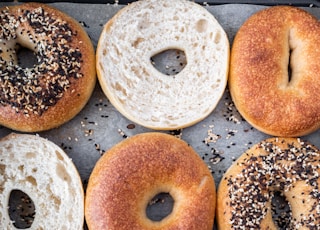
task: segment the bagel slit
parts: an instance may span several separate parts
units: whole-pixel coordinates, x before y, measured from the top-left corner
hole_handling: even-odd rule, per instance
[[[292,72],[291,59],[293,50],[289,47],[289,51],[288,66],[288,83],[289,85],[292,79]]]
[[[293,78],[293,67],[294,69],[293,60],[293,55],[294,49],[292,39],[292,29],[289,29],[288,34],[288,56],[287,73],[287,84],[288,86],[291,82]]]

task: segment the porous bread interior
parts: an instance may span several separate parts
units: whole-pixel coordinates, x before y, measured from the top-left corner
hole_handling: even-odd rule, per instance
[[[78,173],[70,158],[57,146],[53,143],[40,137],[26,134],[11,134],[0,141],[0,220],[1,226],[7,226],[7,229],[16,229],[10,219],[8,212],[9,197],[12,190],[20,190],[27,194],[32,200],[35,206],[35,217],[31,227],[33,229],[83,229],[84,216],[84,198],[82,184]]]
[[[149,128],[164,130],[182,128],[195,124],[210,114],[216,106],[226,87],[229,60],[229,42],[225,32],[213,15],[200,5],[188,1],[154,0],[147,0],[133,3],[119,11],[105,26],[101,34],[98,44],[96,57],[98,78],[104,92],[114,106],[128,119]],[[179,73],[173,76],[168,76],[161,73],[151,64],[150,57],[169,49],[177,49],[185,52],[187,60],[185,68]]]

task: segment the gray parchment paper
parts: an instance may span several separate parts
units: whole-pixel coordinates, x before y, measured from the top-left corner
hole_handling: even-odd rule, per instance
[[[122,116],[111,104],[101,90],[98,82],[95,91],[86,107],[71,121],[56,129],[44,132],[38,133],[41,136],[47,138],[55,143],[63,149],[73,160],[80,174],[85,188],[91,172],[96,162],[104,151],[108,149],[125,138],[140,133],[154,131],[142,127],[133,123]],[[229,167],[243,152],[254,144],[268,137],[267,135],[260,132],[253,128],[245,121],[241,117],[232,102],[227,88],[224,95],[215,110],[206,119],[191,127],[175,132],[166,132],[179,136],[193,147],[206,163],[212,172],[217,186],[223,174]],[[62,3],[55,3],[51,5],[59,9],[72,16],[82,24],[88,33],[95,47],[104,24],[123,6],[110,4],[84,4]],[[226,31],[232,45],[233,38],[238,29],[247,18],[258,10],[265,6],[228,4],[230,5],[205,6],[216,18]],[[310,135],[303,137],[320,148],[319,130]],[[320,8],[304,8],[308,11],[320,18]],[[0,131],[0,138],[13,131],[1,126]],[[0,3],[0,6],[8,5],[13,3]]]

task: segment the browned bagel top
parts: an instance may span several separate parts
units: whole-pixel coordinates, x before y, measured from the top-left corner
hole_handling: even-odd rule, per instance
[[[215,210],[215,187],[213,178],[207,167],[194,150],[183,141],[167,134],[155,133],[147,133],[134,136],[118,144],[105,153],[97,163],[90,177],[86,199],[86,219],[90,229],[204,229],[212,230]],[[171,214],[159,222],[148,219],[146,215],[146,208],[151,199],[160,192],[170,193],[174,200],[174,206]]]
[[[259,130],[274,136],[298,136],[307,134],[319,128],[320,124],[320,103],[318,99],[320,95],[320,80],[319,76],[320,66],[320,24],[318,20],[307,12],[297,8],[286,6],[276,6],[260,11],[249,18],[241,27],[236,35],[232,48],[229,84],[231,94],[236,106],[243,117],[250,123]]]

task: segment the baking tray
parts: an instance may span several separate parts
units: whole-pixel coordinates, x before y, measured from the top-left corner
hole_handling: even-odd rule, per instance
[[[309,1],[303,0],[264,0],[260,1],[254,0],[229,0],[231,1],[225,0],[207,0],[209,1],[201,0],[195,0],[197,3],[205,5],[209,5],[230,4],[248,4],[269,5],[292,5],[304,7],[310,7],[308,6],[319,7],[320,5],[320,4],[319,0],[307,0]],[[37,2],[44,2],[48,3],[53,2],[67,2],[86,3],[108,3],[127,4],[132,2],[135,0],[80,0],[34,0]],[[28,2],[28,0],[20,0],[17,2]],[[7,1],[14,1],[12,0],[4,0]]]
[[[86,106],[75,118],[58,128],[43,132],[37,134],[52,141],[62,148],[72,159],[79,172],[85,190],[91,172],[97,161],[102,155],[107,150],[117,143],[128,137],[141,133],[154,131],[133,123],[121,115],[110,103],[97,83],[94,93]],[[269,136],[253,128],[241,117],[234,105],[227,88],[217,107],[207,118],[193,126],[180,130],[162,131],[176,136],[182,139],[192,146],[207,165],[211,171],[217,187],[222,176],[234,161],[248,148]],[[49,3],[53,6],[72,16],[81,23],[89,35],[95,47],[97,43],[104,24],[119,10],[124,6],[120,4],[87,4],[65,3]],[[206,5],[205,8],[214,15],[227,33],[231,46],[235,34],[244,21],[255,12],[269,6],[245,4],[220,4],[218,5]],[[302,138],[309,141],[320,148],[320,142],[319,138],[320,130]],[[311,7],[302,7],[320,19],[320,8]],[[0,137],[4,137],[13,131],[4,127],[0,127]],[[0,7],[17,3],[0,2]]]

